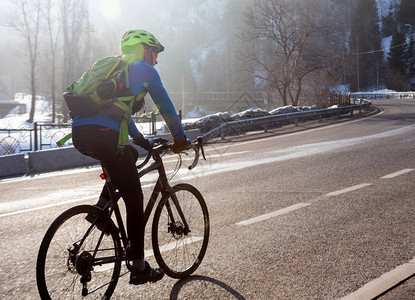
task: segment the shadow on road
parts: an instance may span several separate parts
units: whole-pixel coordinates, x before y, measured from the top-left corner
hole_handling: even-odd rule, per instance
[[[187,299],[234,299],[245,300],[245,297],[243,296],[237,291],[225,283],[213,278],[205,276],[199,276],[197,275],[188,277],[177,282],[173,287],[170,296],[170,300]]]

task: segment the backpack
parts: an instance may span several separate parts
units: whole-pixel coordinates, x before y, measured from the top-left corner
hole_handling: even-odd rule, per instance
[[[143,105],[144,93],[134,97],[128,90],[129,85],[128,76],[128,65],[122,60],[120,56],[112,56],[103,58],[95,62],[88,71],[83,74],[80,79],[67,88],[64,94],[64,97],[72,116],[77,114],[81,116],[89,116],[101,112],[105,113],[117,119],[122,119],[124,114],[113,115],[114,105],[118,108],[124,107],[124,113],[131,113],[133,105],[135,106],[135,111],[138,111],[136,102],[139,102],[140,109]],[[93,100],[88,97],[82,97],[82,95],[90,95],[94,93],[99,85],[106,80],[112,80],[117,88],[114,97],[110,99]],[[122,85],[119,80],[124,73],[126,74],[126,86]]]
[[[121,121],[119,147],[128,144],[128,135],[127,124],[131,119],[131,114],[140,110],[144,104],[144,98],[146,90],[133,97],[129,90],[128,69],[129,65],[122,60],[120,56],[109,56],[101,59],[95,62],[81,77],[81,78],[66,89],[63,95],[72,118],[77,114],[81,116],[90,116],[101,112]],[[93,100],[89,95],[93,94],[101,83],[106,80],[112,80],[116,87],[114,97],[110,99]],[[71,133],[58,142],[58,146],[62,145],[71,138]],[[126,85],[122,84],[120,78],[125,72],[126,78]]]

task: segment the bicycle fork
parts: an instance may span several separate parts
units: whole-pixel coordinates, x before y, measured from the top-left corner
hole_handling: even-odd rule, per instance
[[[171,221],[168,225],[168,232],[172,233],[174,235],[176,234],[180,236],[183,234],[186,235],[191,231],[185,217],[178,200],[175,192],[173,188],[169,186],[168,191],[174,205],[181,220],[182,224],[180,224],[180,222],[175,220],[173,212],[171,205],[169,201],[166,201],[165,205],[168,212],[169,217]]]
[[[180,235],[184,234],[187,235],[190,231],[189,226],[187,222],[178,200],[174,188],[170,186],[165,171],[164,167],[159,156],[155,157],[156,162],[150,168],[154,170],[157,169],[159,174],[159,178],[158,179],[152,195],[150,199],[151,204],[147,208],[145,212],[146,224],[153,206],[154,205],[159,194],[161,191],[162,197],[170,197],[174,205],[181,220],[182,224],[180,224],[178,220],[175,219],[172,208],[170,202],[167,198],[165,203],[169,218],[172,221],[168,223],[168,231],[174,235],[176,234]]]

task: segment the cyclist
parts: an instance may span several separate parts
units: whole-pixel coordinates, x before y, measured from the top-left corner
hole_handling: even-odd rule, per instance
[[[164,274],[163,270],[151,268],[149,264],[144,259],[144,230],[143,195],[135,163],[138,157],[138,152],[130,145],[124,147],[123,152],[117,149],[119,139],[120,121],[104,113],[98,113],[91,116],[83,117],[76,115],[73,120],[72,131],[72,137],[75,148],[82,153],[98,159],[106,167],[113,182],[121,194],[126,206],[127,216],[127,231],[130,241],[131,250],[132,270],[130,276],[130,284],[142,284],[149,281],[155,282],[161,279]],[[173,152],[178,153],[189,148],[190,143],[186,138],[180,120],[155,68],[158,54],[165,49],[154,35],[144,30],[128,30],[122,38],[121,45],[122,59],[129,64],[128,74],[123,74],[116,86],[103,83],[96,91],[97,96],[103,99],[110,98],[118,93],[129,94],[134,96],[145,91],[149,93],[167,124],[174,139],[172,148]],[[143,137],[131,120],[128,124],[128,133],[133,138],[134,142],[147,150],[152,148],[151,142]],[[96,205],[102,209],[109,200],[108,191],[105,186]],[[94,216],[87,216],[87,220],[92,222]]]

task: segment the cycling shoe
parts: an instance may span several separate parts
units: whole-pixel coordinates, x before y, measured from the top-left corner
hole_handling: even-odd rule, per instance
[[[146,284],[144,283],[151,282],[156,282],[162,279],[164,275],[164,271],[163,270],[159,268],[155,269],[151,268],[147,261],[146,263],[145,261],[145,267],[144,271],[141,272],[137,270],[132,269],[130,275],[130,279],[129,283],[135,285]]]

